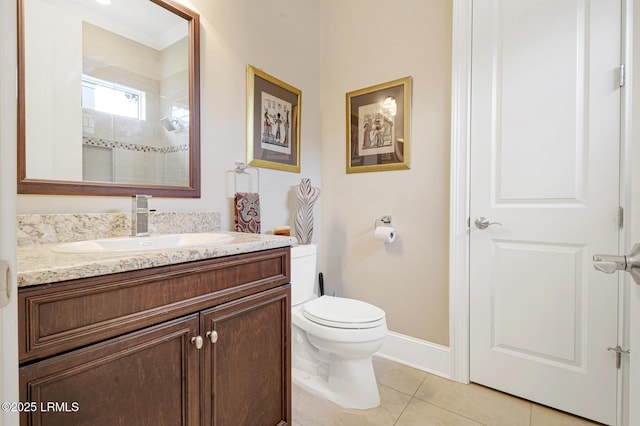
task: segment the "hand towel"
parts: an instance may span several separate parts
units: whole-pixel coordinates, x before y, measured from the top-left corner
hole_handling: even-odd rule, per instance
[[[248,233],[261,233],[260,222],[260,207],[259,194],[250,192],[236,192],[234,199],[234,226],[236,231]]]

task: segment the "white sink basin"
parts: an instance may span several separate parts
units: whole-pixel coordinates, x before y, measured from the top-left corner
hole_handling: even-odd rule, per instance
[[[130,252],[142,252],[158,250],[186,249],[196,247],[209,246],[233,241],[234,237],[230,235],[221,233],[185,233],[183,234],[159,234],[146,237],[122,237],[90,240],[66,243],[55,246],[52,250],[56,252],[65,253],[107,253]]]

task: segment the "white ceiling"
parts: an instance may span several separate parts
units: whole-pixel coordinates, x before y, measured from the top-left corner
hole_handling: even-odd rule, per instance
[[[111,0],[111,5],[103,5],[94,0],[43,0],[49,3],[81,17],[85,21],[156,49],[161,50],[188,35],[188,21],[179,16],[172,13],[154,3],[149,0]]]

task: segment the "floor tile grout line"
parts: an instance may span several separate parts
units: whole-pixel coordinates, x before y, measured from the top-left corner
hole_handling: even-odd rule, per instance
[[[417,399],[417,400],[439,408],[449,412],[473,421],[484,426],[489,426],[482,421],[461,413],[453,410],[442,405],[440,405],[432,401],[428,401],[414,395],[411,399]],[[529,413],[529,419],[528,426],[532,426],[532,422],[533,402],[521,398],[516,396],[507,394],[503,392],[483,386],[480,387],[487,389],[498,392],[505,395],[518,399],[530,404]],[[427,373],[427,377],[430,375]]]
[[[423,384],[428,377],[428,374],[425,374],[418,386],[415,389],[412,395],[409,395],[410,397],[409,401],[406,403],[402,411],[399,415],[397,419],[395,420],[394,425],[395,426],[409,406],[413,400],[416,394]]]
[[[412,394],[406,393],[393,387],[380,382],[376,382],[378,386],[384,386],[389,388],[404,395],[409,396],[409,399],[398,416],[394,421],[393,426],[395,426],[409,406],[415,395],[429,375],[426,372],[424,376],[418,385],[415,389]]]
[[[529,426],[533,425],[532,424],[533,418],[533,404],[534,403],[530,402],[530,409],[529,422]]]
[[[407,403],[398,417],[393,424],[395,426],[401,418],[404,413],[409,406],[414,400],[420,402],[424,403],[443,410],[455,415],[466,419],[483,426],[488,426],[487,424],[476,419],[467,416],[463,414],[433,403],[425,401],[420,398],[416,397],[417,393],[427,379],[429,378],[430,374],[426,372],[425,376],[420,383],[416,388],[412,395],[410,395],[410,399]],[[383,384],[378,382],[378,385],[381,385],[395,389]],[[405,392],[397,391],[403,393]]]
[[[413,399],[412,396],[407,403],[405,405],[403,409],[396,419],[395,420],[393,424],[393,426],[397,425],[398,422],[406,410]]]
[[[411,397],[414,398],[417,393],[429,377],[429,373],[426,373],[419,385],[416,388]]]
[[[450,413],[454,414],[458,416],[472,421],[480,425],[485,426],[489,426],[488,424],[484,422],[461,413],[436,404],[432,402],[428,402],[423,400],[419,398],[414,398],[419,401],[424,403],[441,409]]]

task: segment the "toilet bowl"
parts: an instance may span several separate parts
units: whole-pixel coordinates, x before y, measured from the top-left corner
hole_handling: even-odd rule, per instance
[[[366,409],[378,406],[380,401],[372,360],[372,355],[382,347],[387,331],[385,314],[383,310],[368,303],[354,299],[325,296],[318,297],[314,292],[317,249],[314,245],[300,245],[291,248],[292,334],[292,377],[295,384],[312,393],[330,400],[346,408]]]

